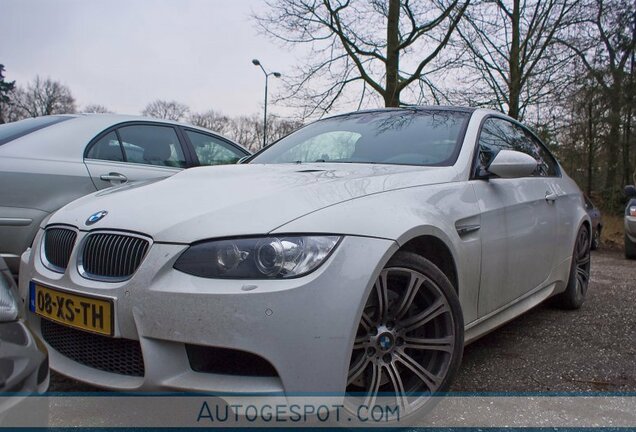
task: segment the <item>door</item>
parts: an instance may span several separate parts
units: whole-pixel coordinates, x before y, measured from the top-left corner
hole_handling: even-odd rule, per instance
[[[483,171],[501,149],[521,151],[534,157],[538,162],[537,170],[529,177],[513,179],[493,178],[473,181],[481,213],[482,265],[479,301],[479,315],[484,316],[510,303],[539,286],[547,279],[554,265],[555,249],[551,246],[557,237],[558,217],[555,201],[558,197],[554,185],[552,168],[543,161],[540,143],[536,142],[532,134],[517,124],[499,117],[490,117],[484,121],[480,135],[477,169]]]
[[[105,134],[90,144],[85,157],[85,162],[95,186],[99,189],[110,187],[132,181],[147,180],[168,177],[178,172],[187,166],[184,150],[175,129],[171,126],[154,124],[129,124],[120,127]]]

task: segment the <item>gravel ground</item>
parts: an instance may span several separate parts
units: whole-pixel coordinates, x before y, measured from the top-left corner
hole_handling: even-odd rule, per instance
[[[591,282],[586,301],[580,310],[574,311],[561,310],[547,303],[543,304],[466,347],[462,367],[451,390],[466,392],[583,392],[592,391],[619,392],[625,391],[636,392],[636,262],[624,259],[623,253],[616,251],[592,252]]]
[[[636,392],[636,262],[624,260],[622,252],[612,251],[593,252],[591,281],[586,302],[579,311],[564,311],[547,304],[538,307],[466,347],[462,366],[451,391],[470,392],[581,392],[594,391],[621,392],[625,391]],[[62,392],[67,391],[99,391],[95,388],[52,373],[50,391]]]

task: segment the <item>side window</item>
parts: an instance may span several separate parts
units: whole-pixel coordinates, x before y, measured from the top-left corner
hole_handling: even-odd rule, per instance
[[[97,141],[93,145],[89,150],[87,157],[89,159],[105,160],[110,161],[123,162],[124,159],[120,143],[115,132],[114,131],[108,133]]]
[[[221,140],[213,136],[188,130],[184,130],[194,148],[199,161],[200,165],[213,165],[234,164],[241,158],[247,154],[242,152]]]
[[[513,150],[511,142],[514,141],[514,137],[509,135],[514,134],[510,127],[512,124],[506,121],[496,118],[488,118],[483,124],[479,139],[479,161],[482,167],[487,167],[500,150]]]
[[[169,126],[145,125],[132,125],[119,128],[118,132],[122,142],[122,146],[125,153],[127,162],[170,167],[184,168],[186,165],[185,157],[175,130]]]
[[[495,118],[489,118],[484,122],[479,140],[479,161],[482,167],[487,167],[500,150],[512,150],[522,152],[531,156],[538,162],[537,170],[532,174],[535,176],[558,176],[558,171],[556,162],[544,147],[537,141],[535,137],[523,128],[513,123],[503,119]]]
[[[559,175],[558,164],[554,158],[544,146],[531,134],[527,131],[525,132],[528,137],[534,144],[536,148],[536,158],[539,164],[538,168],[538,172],[540,176],[555,177]]]

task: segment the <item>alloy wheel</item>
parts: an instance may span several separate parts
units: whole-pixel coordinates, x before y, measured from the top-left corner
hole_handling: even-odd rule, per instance
[[[576,282],[576,292],[582,296],[585,296],[589,283],[590,268],[591,258],[589,232],[587,229],[580,229],[575,250]]]
[[[453,313],[447,297],[435,281],[423,274],[412,269],[397,267],[384,268],[379,276],[364,308],[354,344],[348,377],[347,394],[364,395],[364,405],[371,406],[379,395],[391,395],[402,414],[409,414],[421,408],[442,385],[446,377],[456,349],[456,339]]]

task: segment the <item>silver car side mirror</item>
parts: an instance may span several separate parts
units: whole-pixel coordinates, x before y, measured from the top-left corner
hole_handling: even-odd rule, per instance
[[[489,165],[487,169],[489,173],[494,174],[502,178],[517,178],[530,176],[537,168],[537,161],[529,155],[521,152],[510,150],[500,150],[498,153]]]

